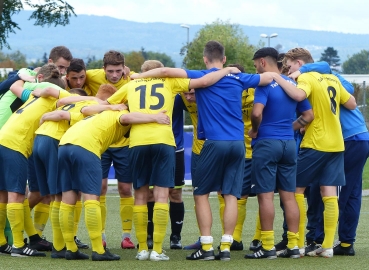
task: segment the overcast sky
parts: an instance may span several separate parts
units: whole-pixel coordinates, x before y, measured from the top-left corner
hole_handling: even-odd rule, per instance
[[[252,26],[279,27],[312,30],[321,30],[360,34],[369,34],[369,3],[365,0],[311,0],[307,1],[275,0],[154,0],[90,0],[86,1],[76,0],[65,0],[75,8],[76,14],[99,15],[111,16],[115,18],[138,22],[160,22],[180,24],[199,24],[203,25],[214,22],[217,18],[239,24]]]

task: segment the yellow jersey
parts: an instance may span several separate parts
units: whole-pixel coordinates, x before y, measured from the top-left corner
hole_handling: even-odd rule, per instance
[[[197,106],[196,102],[191,102],[191,103],[187,101],[183,93],[180,93],[180,94],[190,116],[193,127],[193,137],[192,152],[198,155],[199,155],[203,147],[205,141],[203,140],[199,140],[197,136],[197,127],[198,121]]]
[[[31,95],[27,101],[20,108],[14,112],[2,128],[0,132],[0,144],[15,151],[22,153],[27,158],[31,155],[35,133],[39,126],[39,122],[43,114],[51,111],[55,109],[58,100],[52,97],[45,98],[41,97],[35,97]],[[73,95],[62,89],[59,95],[59,99]]]
[[[130,112],[137,112],[149,114],[155,114],[163,110],[166,110],[166,114],[172,119],[172,115],[174,100],[176,94],[184,91],[188,91],[190,79],[166,78],[148,78],[144,79],[136,79],[125,85],[110,97],[107,101],[111,104],[128,103]],[[147,123],[143,124],[133,124],[130,133],[130,147],[155,144],[165,144],[175,146],[175,142],[171,123],[170,125],[166,125],[155,123]]]
[[[130,127],[130,125],[125,126],[121,125],[119,119],[121,115],[129,113],[127,110],[121,111],[112,111],[108,110],[85,118],[69,128],[61,139],[59,145],[73,144],[81,147],[93,153],[100,158],[102,153],[106,151],[108,147],[120,139],[126,134]]]
[[[244,135],[245,147],[246,151],[245,154],[245,158],[251,159],[252,157],[252,151],[251,144],[252,138],[248,136],[248,131],[252,128],[251,121],[251,114],[253,106],[255,89],[254,88],[250,88],[248,89],[243,91],[242,94],[242,112],[244,124]]]
[[[56,109],[62,111],[67,111],[70,115],[70,120],[52,121],[46,121],[37,129],[35,133],[41,135],[45,135],[53,138],[59,141],[68,129],[76,123],[85,118],[85,116],[81,113],[81,109],[86,106],[98,104],[98,102],[91,100],[85,100],[87,101],[82,101],[70,104],[67,104]]]
[[[331,74],[322,74],[315,72],[308,72],[299,76],[297,82],[297,88],[301,89],[305,92],[314,112],[314,120],[306,126],[305,134],[300,147],[303,148],[311,148],[319,151],[328,152],[337,152],[344,151],[344,142],[342,134],[339,116],[340,116],[340,104],[346,103],[349,99],[351,95],[344,88],[337,77]]]
[[[98,91],[99,87],[103,84],[109,84],[113,85],[117,89],[121,88],[122,86],[131,81],[130,77],[128,76],[127,75],[127,79],[121,78],[118,82],[114,84],[107,80],[106,75],[104,69],[94,69],[90,70],[86,70],[86,79],[84,89],[89,96],[95,96]],[[134,74],[132,70],[129,75]]]

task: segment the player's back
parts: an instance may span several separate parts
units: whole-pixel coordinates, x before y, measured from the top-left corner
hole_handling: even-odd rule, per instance
[[[343,87],[338,78],[331,74],[322,74],[315,72],[308,72],[299,76],[297,87],[304,90],[308,97],[307,97],[314,111],[314,120],[306,126],[306,131],[303,140],[301,144],[301,148],[310,148],[321,151],[332,152],[344,151],[344,146],[339,117],[340,115],[340,107],[339,105],[344,103],[349,99],[350,95]]]

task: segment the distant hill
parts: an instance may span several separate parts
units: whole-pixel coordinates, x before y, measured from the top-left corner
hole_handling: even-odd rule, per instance
[[[31,60],[41,59],[44,53],[49,52],[52,47],[59,45],[65,45],[70,49],[74,57],[86,59],[93,56],[100,60],[107,50],[114,49],[124,52],[139,50],[144,47],[146,51],[151,51],[165,53],[172,57],[177,66],[181,66],[182,58],[179,54],[180,49],[187,41],[187,29],[181,28],[179,24],[159,23],[141,23],[117,19],[105,16],[97,16],[81,15],[71,18],[71,23],[64,27],[44,27],[34,26],[32,21],[27,21],[32,11],[22,11],[13,18],[19,25],[22,30],[16,30],[16,34],[10,34],[8,40],[12,51],[20,50]],[[351,34],[323,31],[315,31],[281,28],[248,26],[240,25],[244,32],[248,37],[251,44],[257,44],[261,40],[267,44],[267,39],[260,38],[261,33],[267,34],[278,33],[278,37],[270,39],[270,43],[274,48],[278,43],[283,47],[279,52],[284,52],[296,46],[307,48],[317,61],[320,57],[322,52],[328,47],[335,47],[343,63],[349,56],[359,52],[364,49],[369,50],[369,35]],[[204,25],[190,25],[190,41],[195,35]],[[8,54],[7,48],[2,51]]]

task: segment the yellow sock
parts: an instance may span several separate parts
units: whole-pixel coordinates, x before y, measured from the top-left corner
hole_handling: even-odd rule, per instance
[[[50,205],[49,204],[39,203],[34,207],[34,226],[37,232],[40,236],[42,236],[44,229],[49,218]]]
[[[261,226],[259,212],[258,210],[257,213],[256,220],[255,233],[253,237],[253,240],[260,240],[261,238]]]
[[[203,247],[201,247],[204,251],[208,251],[213,250],[213,237],[211,236],[201,236],[200,238],[201,246]]]
[[[350,247],[351,245],[352,244],[346,243],[341,242],[340,245],[343,247]]]
[[[274,246],[274,231],[261,231],[261,235],[262,247],[266,250],[271,250]]]
[[[55,249],[55,250],[59,251],[65,247],[65,244],[63,236],[60,225],[59,218],[60,206],[60,202],[54,202],[52,206],[51,213],[51,222],[53,237],[53,245]]]
[[[23,236],[24,226],[24,205],[21,203],[8,203],[7,208],[7,214],[9,222],[11,227],[13,238],[13,244],[16,248],[20,248],[24,246]]]
[[[322,248],[332,248],[333,246],[335,233],[336,231],[338,219],[338,203],[337,196],[331,196],[327,197],[323,197],[324,209],[324,214],[323,212],[324,220],[324,240],[322,244]]]
[[[135,227],[136,237],[139,244],[139,247],[138,252],[140,252],[143,250],[148,250],[147,241],[147,233],[148,213],[148,209],[146,204],[144,205],[134,205],[133,208],[133,222]]]
[[[53,202],[55,201],[51,201],[49,205],[49,217],[51,217],[52,211]]]
[[[23,203],[24,207],[24,229],[26,233],[28,236],[32,236],[38,234],[33,223],[33,220],[31,214],[31,210],[29,206],[29,202],[27,198],[26,198]]]
[[[287,235],[288,241],[287,248],[291,249],[297,246],[298,246],[299,233],[298,232],[294,233],[289,231],[287,231]]]
[[[82,210],[82,200],[81,202],[80,200],[76,202],[74,213],[74,236],[76,236],[78,231],[78,228],[81,216]]]
[[[60,204],[59,217],[60,226],[66,246],[67,250],[69,250],[73,252],[77,252],[78,248],[74,240],[74,205],[72,205],[61,202]]]
[[[305,244],[305,226],[307,217],[306,216],[306,206],[305,201],[304,194],[300,194],[296,193],[295,195],[296,201],[297,202],[300,214],[299,225],[299,233],[298,246],[299,248],[303,248]]]
[[[133,209],[134,202],[134,198],[132,197],[128,197],[130,198],[120,198],[120,215],[122,223],[122,230],[123,234],[130,234],[132,229]]]
[[[106,200],[106,196],[104,195],[102,196],[100,196],[100,201],[101,217],[101,233],[105,233],[106,221],[107,211]]]
[[[5,245],[7,242],[4,232],[6,224],[7,210],[7,203],[0,203],[0,246]]]
[[[236,242],[241,242],[242,238],[243,227],[246,216],[246,206],[247,200],[246,198],[242,198],[238,200],[237,199],[238,213],[237,222],[234,231],[233,236],[233,240],[238,241]]]
[[[169,206],[167,203],[163,203],[155,202],[153,216],[154,231],[153,236],[153,240],[154,244],[153,246],[153,250],[160,254],[162,253],[162,246],[164,238],[166,234],[167,222],[168,224],[169,216]]]
[[[105,252],[104,248],[102,244],[101,227],[101,211],[100,202],[96,200],[87,200],[84,202],[85,210],[85,223],[88,231],[92,246],[92,250],[98,253],[98,254],[102,254]]]
[[[220,218],[222,229],[222,236],[224,233],[224,215],[225,203],[224,199],[222,195],[218,194],[219,206],[219,212]]]
[[[226,251],[224,250],[230,251],[230,248],[233,241],[233,239],[232,235],[223,235],[221,239],[220,247],[220,251]]]

